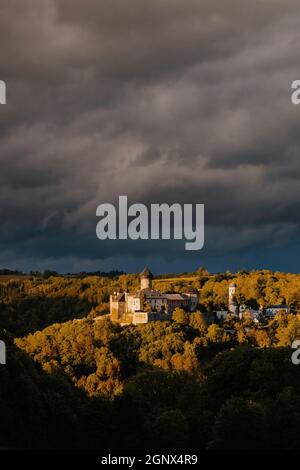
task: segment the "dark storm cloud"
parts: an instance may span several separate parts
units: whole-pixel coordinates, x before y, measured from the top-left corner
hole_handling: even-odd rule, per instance
[[[139,269],[145,257],[156,270],[189,269],[206,262],[212,269],[269,264],[278,247],[286,251],[287,263],[293,246],[298,253],[300,191],[299,186],[300,110],[290,103],[290,83],[300,77],[298,56],[300,8],[297,0],[256,0],[247,5],[239,0],[144,0],[84,0],[2,0],[0,8],[1,78],[7,81],[8,105],[0,107],[0,171],[1,264],[26,268],[87,269]],[[206,203],[206,246],[200,253],[185,253],[182,243],[100,243],[95,236],[95,209],[102,202],[115,202],[120,194],[127,194],[131,202],[159,202]],[[280,257],[281,268],[289,268]]]

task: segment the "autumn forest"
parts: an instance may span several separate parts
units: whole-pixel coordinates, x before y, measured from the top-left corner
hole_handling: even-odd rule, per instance
[[[107,275],[58,275],[54,273],[0,276],[0,338],[7,344],[7,365],[0,365],[0,448],[96,449],[104,447],[120,449],[279,449],[295,449],[300,447],[300,367],[291,362],[291,343],[300,336],[300,275],[266,271],[241,271],[235,274],[228,272],[213,275],[200,267],[196,272],[179,275],[156,276],[154,286],[164,292],[182,292],[187,286],[197,289],[199,296],[198,310],[192,313],[176,308],[170,321],[158,321],[142,325],[121,326],[109,320],[109,295],[119,287],[133,292],[139,285],[139,276],[114,273]],[[293,308],[293,314],[280,314],[257,325],[251,318],[236,319],[229,316],[226,320],[212,321],[211,311],[224,309],[227,304],[228,286],[233,280],[237,285],[237,301],[255,309],[261,305],[284,303]]]

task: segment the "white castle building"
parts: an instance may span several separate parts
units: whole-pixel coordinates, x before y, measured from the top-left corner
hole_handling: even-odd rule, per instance
[[[140,274],[140,290],[131,293],[127,292],[115,292],[110,297],[110,316],[113,321],[117,321],[122,324],[133,323],[133,324],[146,323],[157,320],[166,320],[171,318],[173,312],[176,307],[183,308],[191,312],[196,310],[198,303],[198,293],[196,289],[189,288],[183,293],[178,293],[166,294],[152,288],[153,275],[146,267]]]

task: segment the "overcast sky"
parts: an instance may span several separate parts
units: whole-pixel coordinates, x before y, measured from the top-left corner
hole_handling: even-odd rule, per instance
[[[0,244],[0,266],[26,270],[51,268],[64,272],[68,271],[121,269],[127,271],[140,271],[147,263],[154,273],[193,270],[202,265],[214,272],[227,269],[260,268],[300,272],[300,154],[300,107],[291,104],[291,82],[300,78],[300,5],[298,0],[131,0],[0,0],[0,78],[7,82],[7,105],[0,105],[0,211],[1,221]],[[116,202],[120,194],[127,194],[130,202],[205,203],[205,243],[203,251],[186,253],[183,242],[101,242],[96,237],[96,207],[102,202]]]

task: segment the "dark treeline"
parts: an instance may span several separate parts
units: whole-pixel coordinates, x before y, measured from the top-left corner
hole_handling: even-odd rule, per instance
[[[299,448],[300,416],[300,370],[290,362],[290,347],[266,348],[255,346],[250,341],[231,339],[211,329],[206,331],[178,323],[148,325],[136,328],[121,328],[106,321],[81,320],[49,327],[41,332],[16,341],[21,350],[12,346],[7,367],[1,367],[1,407],[0,440],[2,447],[51,448],[142,448],[152,449],[197,448],[201,449],[238,448]],[[287,335],[286,327],[278,327],[279,337]],[[272,324],[272,332],[276,334]]]

